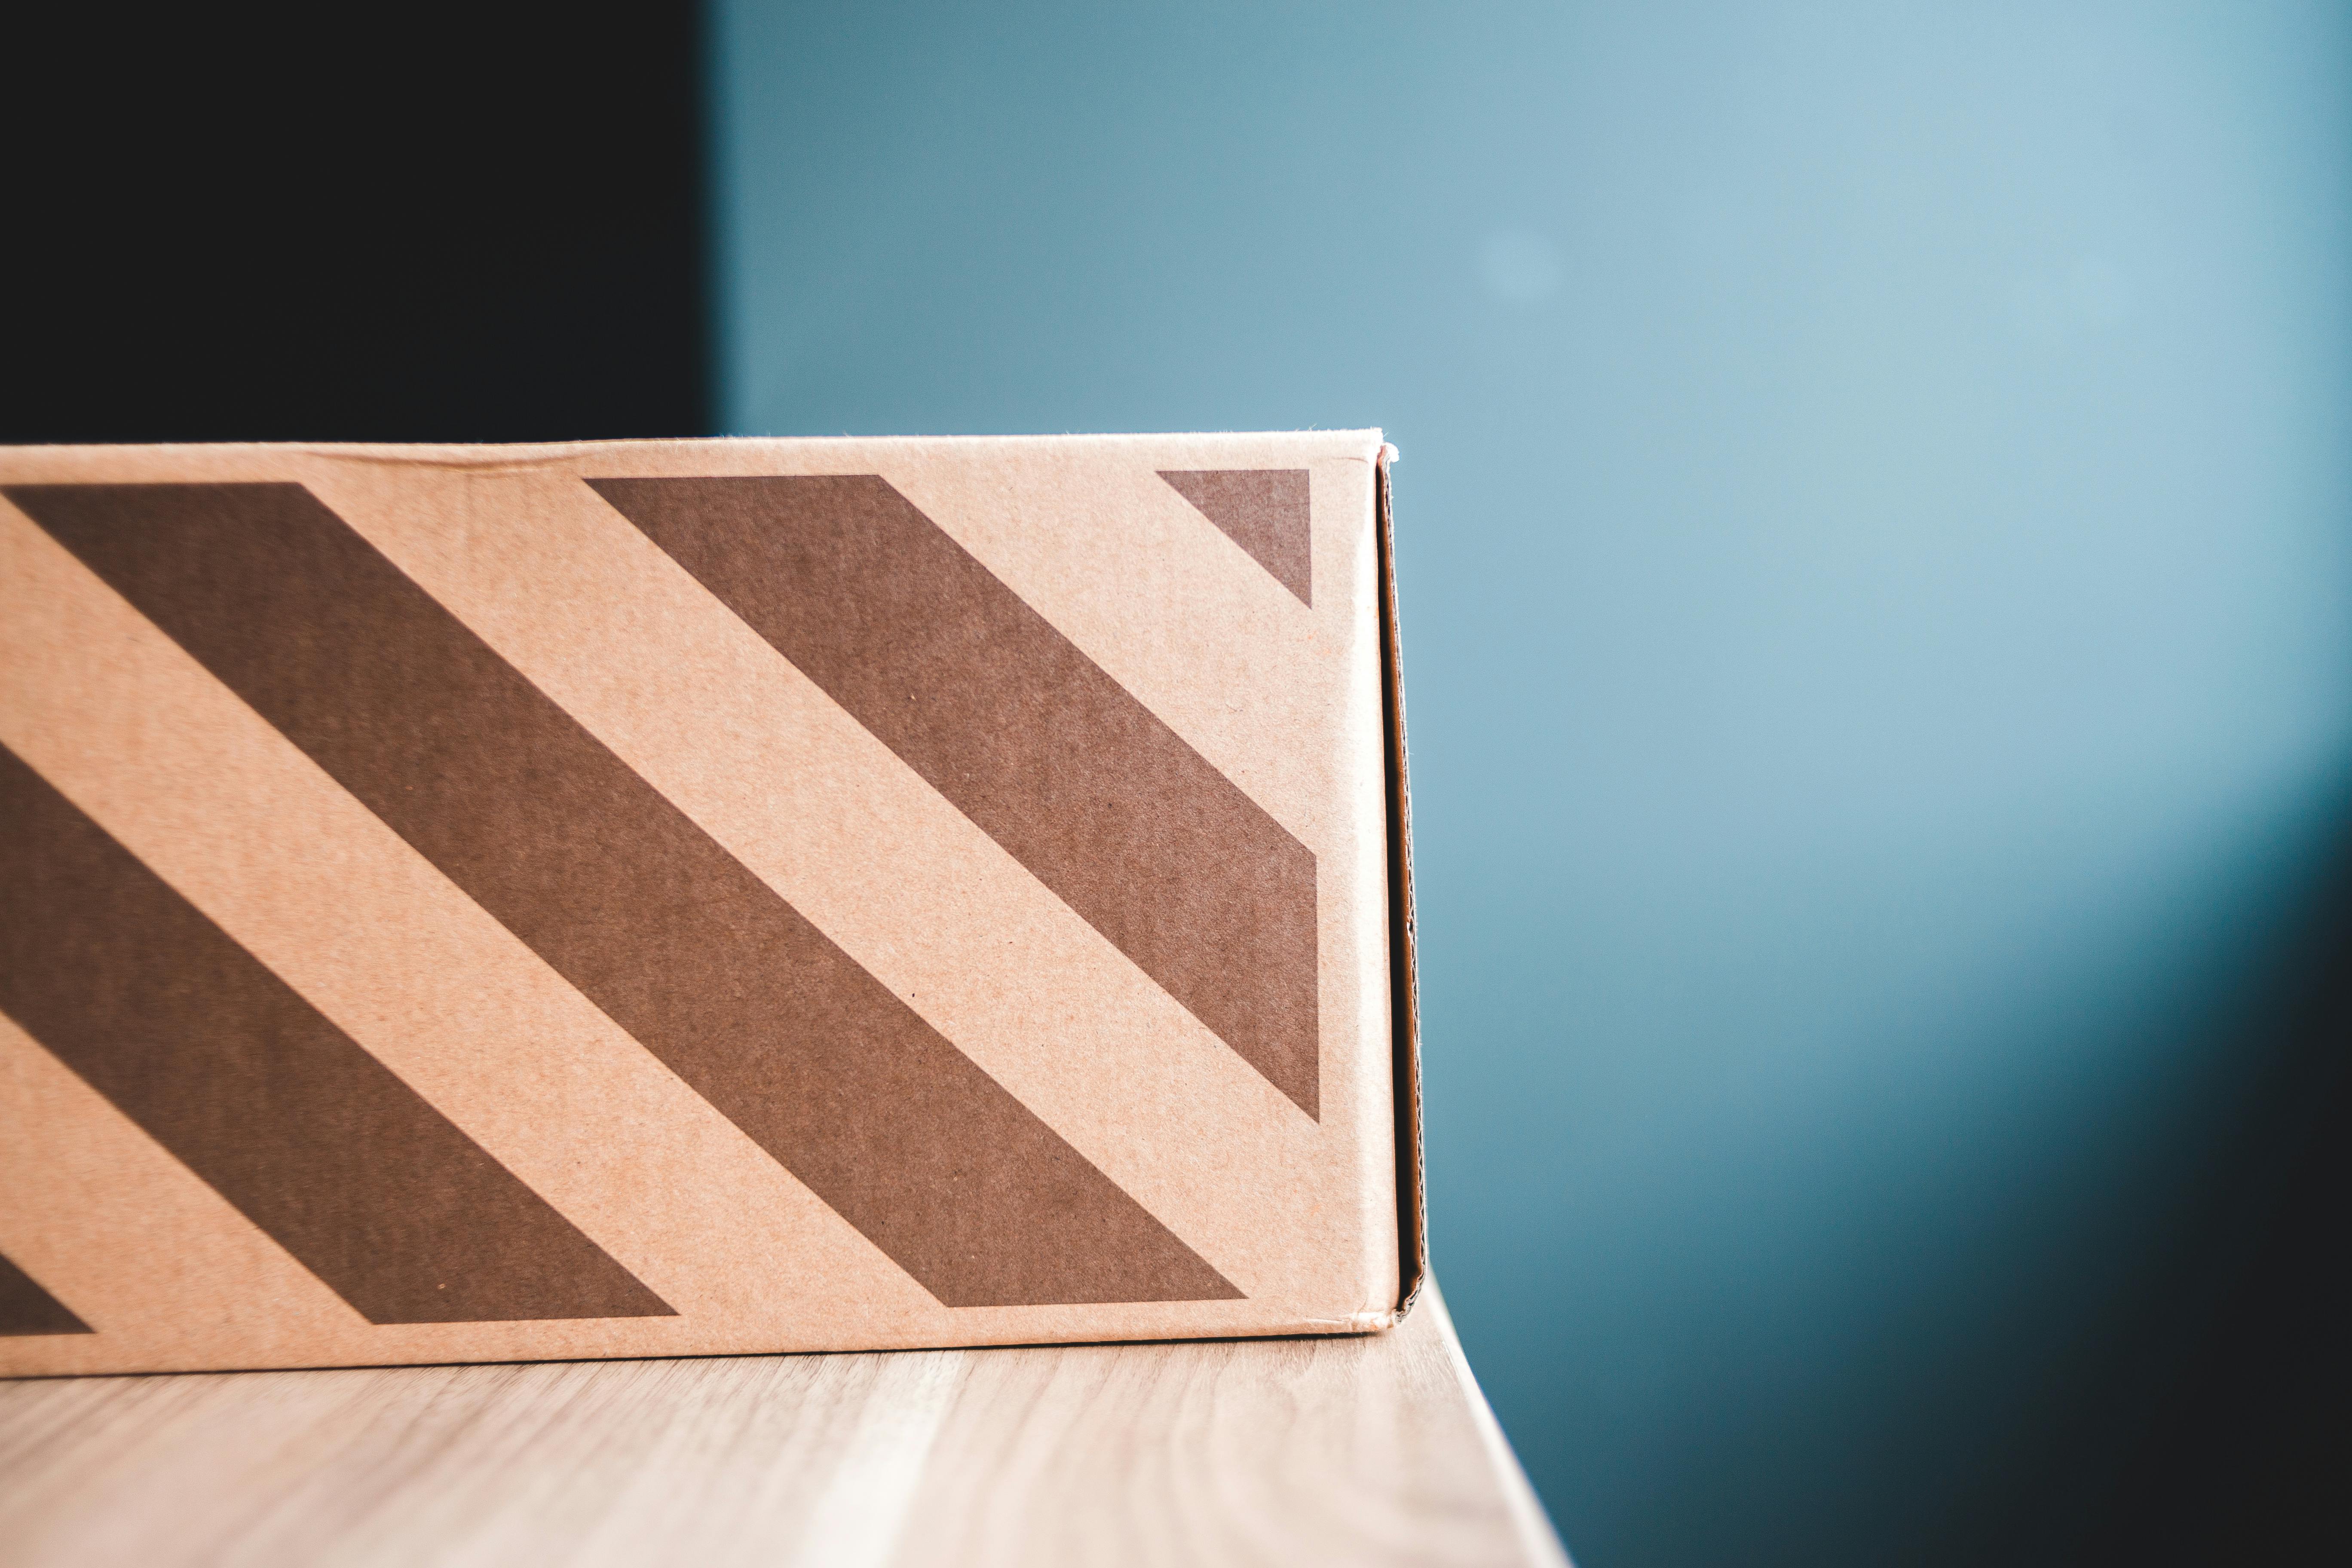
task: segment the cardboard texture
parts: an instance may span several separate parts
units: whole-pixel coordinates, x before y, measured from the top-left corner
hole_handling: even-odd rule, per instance
[[[1392,1323],[1423,1274],[1408,811],[1384,445],[1362,432],[1256,436],[602,443],[507,447],[235,446],[0,449],[0,1371],[14,1374],[793,1351],[1350,1331]]]

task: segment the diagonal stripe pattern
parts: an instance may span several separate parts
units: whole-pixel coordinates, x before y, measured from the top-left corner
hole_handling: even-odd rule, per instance
[[[591,486],[1308,1115],[1319,1115],[1316,862],[1311,851],[883,479],[872,476],[590,479]]]
[[[414,1323],[671,1315],[666,1304],[18,759],[0,747],[0,1008],[373,1322]]]
[[[0,1255],[0,1337],[90,1333],[89,1327],[5,1255]]]
[[[289,484],[10,487],[12,500],[649,1050],[949,1306],[1234,1299],[1233,1287],[304,489]]]
[[[1307,469],[1227,469],[1220,470],[1160,470],[1160,477],[1187,500],[1305,605],[1312,607],[1310,473]]]

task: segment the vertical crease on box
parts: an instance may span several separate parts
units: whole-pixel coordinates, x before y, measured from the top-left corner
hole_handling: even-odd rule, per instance
[[[1412,889],[1409,775],[1389,468],[1396,448],[1383,445],[1376,463],[1375,520],[1379,564],[1389,872],[1391,993],[1398,1208],[1400,1231],[1400,1298],[1395,1316],[1401,1320],[1414,1305],[1428,1274],[1415,913]]]

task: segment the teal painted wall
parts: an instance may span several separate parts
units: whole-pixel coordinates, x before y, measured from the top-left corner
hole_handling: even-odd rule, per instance
[[[1423,917],[1435,1258],[1477,1372],[1586,1566],[2064,1558],[2130,1437],[2151,1300],[2197,1293],[2179,1240],[2277,1050],[2260,1025],[2336,885],[2352,747],[2352,13],[2330,5],[1149,6],[719,4],[712,28],[722,418],[731,430],[793,434],[1385,426],[1404,451],[1398,496]]]

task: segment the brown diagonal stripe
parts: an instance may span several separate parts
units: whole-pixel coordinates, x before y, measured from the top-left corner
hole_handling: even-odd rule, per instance
[[[298,484],[11,487],[14,500],[641,1043],[948,1306],[1236,1298],[1235,1289],[332,512]]]
[[[26,764],[0,747],[0,1009],[371,1321],[381,1324],[671,1315],[665,1303]]]
[[[1319,1114],[1316,868],[1312,852],[884,479],[874,476],[590,479],[595,489],[1311,1117]]]
[[[4,1254],[0,1256],[0,1337],[91,1333],[90,1328]]]
[[[1161,470],[1159,475],[1303,603],[1311,606],[1310,471],[1306,469],[1234,469],[1227,470]]]

